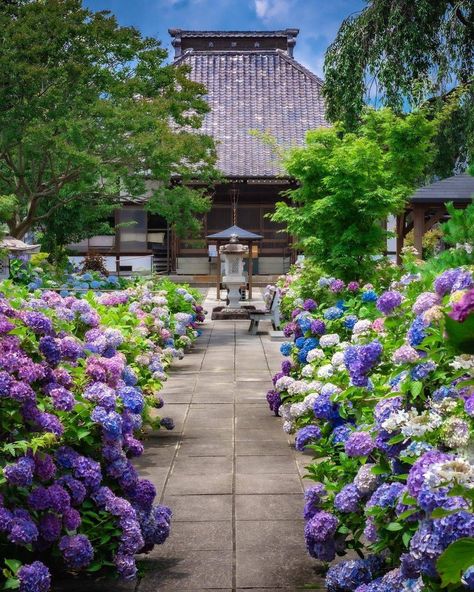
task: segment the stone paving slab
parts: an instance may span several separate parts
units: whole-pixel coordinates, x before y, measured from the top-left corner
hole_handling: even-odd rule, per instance
[[[304,486],[301,477],[309,458],[296,453],[281,428],[281,420],[270,415],[264,395],[272,387],[271,378],[280,366],[279,342],[271,342],[268,335],[251,336],[247,333],[248,321],[205,321],[202,338],[185,359],[176,364],[162,392],[165,402],[164,414],[175,418],[176,431],[151,434],[147,441],[145,454],[137,462],[137,469],[157,485],[162,501],[173,509],[172,531],[167,543],[157,547],[139,563],[144,573],[135,592],[204,592],[208,590],[231,592],[296,591],[305,589],[323,589],[321,579],[314,570],[319,565],[307,555],[304,544],[302,515]],[[210,288],[205,305],[208,311],[216,304]]]

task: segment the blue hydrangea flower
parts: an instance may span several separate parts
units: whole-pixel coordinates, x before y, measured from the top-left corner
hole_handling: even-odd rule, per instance
[[[285,356],[289,356],[291,354],[292,348],[292,343],[290,342],[285,342],[280,346],[280,350],[281,354]]]
[[[325,310],[323,314],[324,318],[328,320],[334,320],[338,319],[342,317],[344,313],[342,309],[336,306],[334,306]]]
[[[363,292],[361,298],[363,302],[374,302],[378,299],[377,293],[373,290],[368,290]]]

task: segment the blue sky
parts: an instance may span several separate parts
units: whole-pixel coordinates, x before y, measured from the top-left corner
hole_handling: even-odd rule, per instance
[[[106,9],[112,11],[122,25],[132,25],[140,29],[143,34],[159,38],[167,49],[172,49],[169,41],[168,28],[199,29],[244,29],[262,29],[299,28],[300,32],[295,49],[295,58],[321,77],[325,50],[334,37],[342,20],[351,14],[360,10],[366,3],[362,0],[84,0],[84,4],[94,10]]]

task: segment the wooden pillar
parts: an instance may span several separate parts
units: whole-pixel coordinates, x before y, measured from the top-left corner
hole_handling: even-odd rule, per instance
[[[413,211],[413,220],[414,242],[414,246],[418,252],[420,260],[422,257],[422,241],[424,233],[425,227],[424,220],[424,216],[425,212],[423,207],[415,205]]]
[[[252,300],[253,294],[253,266],[252,245],[252,241],[250,241],[249,244],[249,249],[248,256],[249,254],[248,263],[248,270],[249,290],[249,300]]]
[[[221,274],[221,265],[220,254],[219,250],[220,244],[218,240],[217,243],[217,254],[216,275],[216,298],[219,303],[220,299],[220,294]]]
[[[401,265],[401,253],[404,245],[405,231],[405,223],[406,213],[404,212],[401,214],[397,215],[396,224],[396,231],[397,235],[396,240],[396,261],[397,265]]]
[[[119,209],[116,209],[114,213],[115,235],[115,259],[116,275],[119,276],[120,274],[120,250],[121,246],[120,233],[120,216]]]

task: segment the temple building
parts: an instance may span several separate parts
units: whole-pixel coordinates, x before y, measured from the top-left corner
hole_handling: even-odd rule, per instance
[[[115,271],[134,272],[153,267],[156,271],[192,275],[215,273],[216,262],[215,251],[204,238],[234,225],[264,237],[253,248],[254,272],[258,274],[280,274],[288,270],[292,256],[291,239],[266,215],[273,212],[275,203],[282,200],[281,193],[292,187],[292,180],[283,175],[274,149],[255,134],[255,130],[269,135],[282,147],[286,148],[303,144],[308,130],[327,125],[322,91],[323,81],[293,58],[293,52],[298,33],[297,29],[274,31],[187,31],[173,28],[170,32],[175,53],[175,64],[187,64],[190,68],[190,77],[206,87],[210,111],[206,116],[200,132],[211,135],[216,140],[218,156],[217,166],[226,181],[214,186],[212,208],[203,219],[202,236],[186,240],[178,240],[160,217],[149,214],[141,201],[124,205],[116,214],[116,223],[135,221],[135,225],[121,226],[112,237],[95,237],[76,246],[79,252],[89,250],[106,254],[108,268]]]

